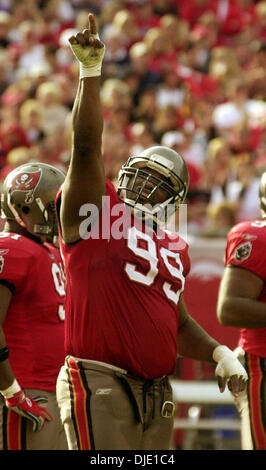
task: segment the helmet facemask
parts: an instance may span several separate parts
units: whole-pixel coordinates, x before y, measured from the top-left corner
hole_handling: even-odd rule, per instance
[[[122,167],[119,176],[118,195],[129,207],[133,209],[137,217],[145,220],[150,219],[160,225],[166,224],[167,220],[175,213],[178,208],[179,204],[183,203],[186,196],[187,188],[183,181],[176,174],[172,173],[159,162],[151,162],[144,159],[133,164],[134,157],[131,157]],[[159,191],[165,192],[165,200],[159,203],[157,198]],[[150,172],[150,167],[154,171]]]

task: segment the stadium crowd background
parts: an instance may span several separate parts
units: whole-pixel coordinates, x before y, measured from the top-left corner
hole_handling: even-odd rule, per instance
[[[69,162],[71,143],[71,111],[77,86],[79,69],[68,43],[68,38],[76,31],[86,28],[88,11],[96,13],[101,38],[107,46],[102,77],[102,97],[105,123],[103,139],[103,150],[107,176],[115,181],[120,166],[128,157],[153,144],[168,145],[181,153],[189,166],[191,182],[188,198],[188,229],[191,234],[209,236],[225,235],[230,227],[240,220],[256,218],[259,214],[257,194],[260,174],[266,167],[266,141],[265,137],[266,115],[266,1],[233,0],[127,0],[0,0],[0,183],[12,168],[31,160],[54,164],[66,170]]]

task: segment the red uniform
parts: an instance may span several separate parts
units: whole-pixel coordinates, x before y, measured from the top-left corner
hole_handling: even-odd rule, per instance
[[[247,393],[242,392],[236,400],[236,404],[241,415],[242,431],[242,448],[245,450],[266,450],[266,408],[265,404],[266,382],[266,328],[256,328],[252,329],[242,328],[240,332],[239,344],[245,352],[244,359],[247,372],[249,377]],[[266,243],[266,221],[261,220],[259,221],[249,221],[238,224],[232,229],[228,235],[225,260],[225,264],[244,268],[252,272],[264,281],[264,285],[260,295],[258,301],[266,303],[266,265],[265,261]]]
[[[174,406],[168,375],[175,373],[177,353],[178,303],[190,265],[186,241],[175,235],[148,230],[140,220],[136,221],[129,209],[119,198],[111,181],[106,182],[106,198],[103,202],[103,208],[93,225],[88,227],[91,215],[80,226],[80,240],[76,243],[65,245],[61,237],[60,242],[65,263],[66,279],[66,361],[60,372],[57,383],[57,397],[70,450],[107,449],[166,449],[170,446],[174,416]]]
[[[235,266],[244,268],[252,272],[261,278],[266,282],[266,266],[264,254],[266,249],[266,222],[262,221],[247,221],[237,225],[232,229],[228,235],[225,260],[226,265],[230,264]],[[246,351],[262,357],[266,358],[266,328],[246,329],[240,330],[240,340],[239,345]],[[265,284],[258,300],[266,303],[266,284]]]
[[[64,361],[64,295],[65,297],[63,270],[59,250],[50,244],[40,245],[28,238],[14,233],[2,233],[0,235],[0,280],[8,282],[14,292],[3,327],[10,353],[9,357],[15,376],[22,388],[27,388],[51,391],[55,391],[58,372]]]
[[[110,214],[118,203],[127,212],[128,218],[125,228],[126,238],[115,239],[114,232],[122,213],[110,216],[111,236],[108,240],[108,203],[100,214],[99,225],[94,226],[89,239],[81,239],[78,243],[66,245],[61,241],[62,252],[65,260],[67,289],[66,302],[66,353],[76,357],[104,362],[125,369],[135,376],[145,378],[154,378],[174,373],[176,364],[178,317],[177,305],[180,293],[184,287],[184,279],[190,268],[187,244],[179,237],[172,238],[164,232],[160,234],[165,238],[159,239],[154,232],[144,233],[140,222],[133,227],[134,219],[124,204],[119,199],[112,183],[107,180],[106,195],[110,197]]]

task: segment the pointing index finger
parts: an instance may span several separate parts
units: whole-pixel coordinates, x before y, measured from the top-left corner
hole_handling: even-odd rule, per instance
[[[88,18],[89,24],[89,28],[88,28],[91,34],[96,34],[97,32],[97,28],[94,15],[91,13],[89,13]]]

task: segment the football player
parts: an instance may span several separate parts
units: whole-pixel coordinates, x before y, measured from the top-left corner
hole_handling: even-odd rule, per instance
[[[150,148],[125,162],[120,173],[118,190],[105,178],[101,147],[103,120],[99,93],[101,66],[105,48],[98,35],[94,16],[89,14],[89,28],[70,38],[70,45],[80,64],[80,80],[73,111],[73,148],[70,166],[63,188],[58,195],[57,206],[60,222],[60,242],[66,268],[66,345],[67,357],[58,377],[57,394],[62,418],[66,431],[69,449],[170,449],[175,408],[168,376],[175,372],[177,353],[177,336],[179,354],[202,360],[218,362],[216,371],[221,392],[227,384],[235,394],[245,387],[246,372],[234,355],[226,346],[220,345],[212,338],[188,315],[182,294],[189,267],[188,246],[179,236],[166,233],[159,226],[165,223],[165,214],[173,212],[184,201],[188,187],[188,170],[182,157],[171,149],[159,146]]]
[[[263,173],[260,182],[259,195],[262,220],[242,222],[233,227],[228,235],[225,256],[225,269],[220,287],[217,310],[218,318],[222,325],[240,328],[239,346],[236,351],[237,356],[244,364],[248,374],[248,385],[246,391],[240,393],[236,400],[236,404],[241,416],[241,422],[242,450],[266,450],[266,339],[266,263],[264,257],[266,250],[266,173]]]
[[[3,216],[6,220],[3,230],[0,234],[0,390],[0,450],[34,450],[67,449],[64,431],[61,423],[55,394],[56,382],[59,370],[64,361],[64,304],[65,292],[63,266],[58,247],[53,246],[57,239],[57,228],[55,206],[56,193],[66,177],[62,171],[50,165],[42,163],[29,163],[18,167],[9,174],[3,183],[1,205]]]

